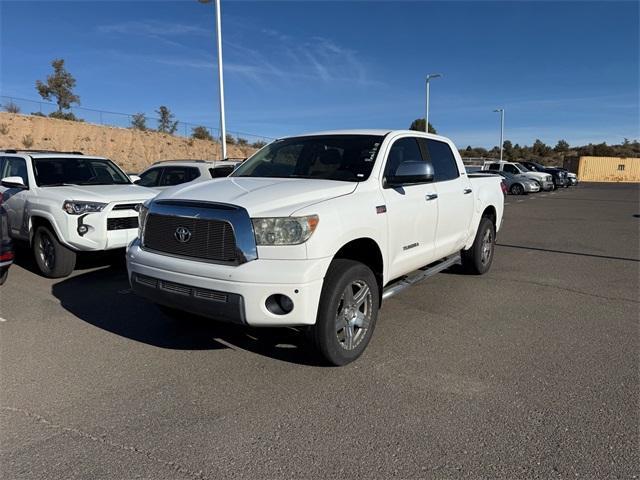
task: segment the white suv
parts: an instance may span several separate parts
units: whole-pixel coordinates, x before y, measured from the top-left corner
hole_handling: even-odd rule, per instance
[[[77,153],[44,152],[5,150],[0,152],[0,189],[8,215],[10,236],[15,239],[29,242],[33,250],[36,263],[43,275],[52,278],[68,276],[75,267],[76,253],[80,251],[100,251],[125,247],[137,234],[139,205],[154,196],[155,192],[132,184],[128,176],[114,163],[106,158],[87,156]]]
[[[134,181],[138,185],[151,188],[158,190],[163,190],[176,185],[197,183],[215,178],[225,177],[232,173],[233,171],[241,162],[237,161],[173,160],[158,161],[145,170],[139,175],[139,179]]]

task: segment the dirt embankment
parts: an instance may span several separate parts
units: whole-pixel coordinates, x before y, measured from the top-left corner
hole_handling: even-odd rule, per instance
[[[113,160],[129,173],[136,173],[141,171],[147,166],[159,160],[172,159],[197,159],[214,160],[220,157],[220,143],[204,140],[192,139],[155,132],[113,127],[33,116],[0,112],[0,149],[14,148],[63,151],[78,151],[88,155],[104,156]],[[243,158],[254,152],[254,148],[247,146],[228,145],[228,157]]]

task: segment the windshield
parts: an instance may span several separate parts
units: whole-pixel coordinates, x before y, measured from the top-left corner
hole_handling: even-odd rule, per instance
[[[357,182],[366,180],[371,172],[383,137],[372,135],[324,135],[320,136],[296,137],[276,141],[266,146],[245,162],[232,173],[231,177],[260,177],[321,179]]]
[[[519,163],[515,163],[515,164],[522,173],[530,171],[526,168],[526,167]]]
[[[98,185],[131,184],[130,180],[112,161],[105,159],[71,158],[35,158],[33,162],[35,178],[38,186],[81,185]]]

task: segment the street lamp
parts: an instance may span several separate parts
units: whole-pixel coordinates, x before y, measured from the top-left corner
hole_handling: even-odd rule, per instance
[[[217,61],[218,69],[219,91],[220,121],[221,160],[227,159],[226,136],[225,113],[224,90],[222,54],[222,44],[221,21],[221,9],[220,0],[214,0],[215,7],[217,44]],[[205,4],[211,2],[211,0],[197,0],[201,3]]]
[[[504,134],[504,108],[500,108],[502,109],[497,109],[493,111],[496,113],[500,113],[501,119],[501,124],[500,143],[500,161],[504,160],[503,159]]]
[[[428,129],[429,121],[429,112],[430,90],[430,80],[434,78],[438,78],[442,76],[441,74],[428,74],[426,77],[426,104],[425,127],[425,133],[429,133]]]

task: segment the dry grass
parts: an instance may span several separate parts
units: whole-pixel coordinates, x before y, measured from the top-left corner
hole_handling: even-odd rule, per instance
[[[47,150],[72,151],[80,151],[88,155],[104,156],[113,160],[128,172],[139,172],[155,161],[166,159],[203,159],[208,160],[219,159],[220,151],[219,143],[204,140],[192,139],[154,132],[112,127],[62,120],[0,112],[0,120],[7,133],[0,136],[0,149],[15,148],[29,148]],[[228,152],[229,157],[246,157],[256,150],[249,146],[229,145]],[[30,145],[26,146],[25,139]]]

